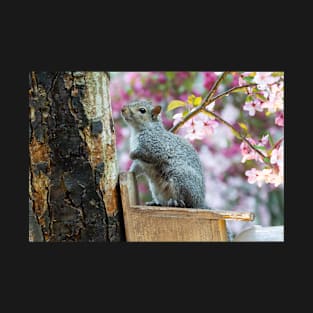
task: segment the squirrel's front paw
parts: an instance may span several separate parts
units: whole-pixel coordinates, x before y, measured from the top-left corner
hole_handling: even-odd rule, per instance
[[[150,206],[160,206],[162,205],[153,201],[148,201],[150,202],[145,202],[145,205]]]
[[[170,201],[169,199],[167,205],[171,207],[186,207],[186,206],[183,200],[173,200],[171,197]]]

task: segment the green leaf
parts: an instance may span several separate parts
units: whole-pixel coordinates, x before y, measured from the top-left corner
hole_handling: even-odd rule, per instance
[[[245,101],[248,102],[252,102],[253,101],[253,97],[250,95],[247,96]]]
[[[247,82],[250,83],[254,82],[253,81],[254,77],[248,76],[242,78]]]
[[[198,98],[197,96],[194,100],[193,105],[195,106],[199,106],[200,105],[202,101],[202,97],[200,95]]]
[[[169,80],[173,79],[175,75],[175,73],[173,72],[165,72],[165,74]]]
[[[237,139],[241,140],[242,138],[239,133],[240,132],[238,132],[233,129],[231,129],[232,132]]]
[[[232,93],[244,92],[245,94],[247,92],[247,88],[245,87],[241,87],[243,88],[239,88],[232,91]]]
[[[242,123],[238,123],[239,126],[246,131],[248,131],[248,128],[246,124]]]
[[[194,104],[195,96],[194,95],[190,95],[189,97],[188,95],[188,100],[187,100],[189,104],[193,105]]]
[[[168,104],[167,109],[167,111],[170,111],[175,109],[179,107],[183,107],[186,106],[186,103],[180,100],[173,100]]]
[[[272,75],[273,77],[282,76],[284,75],[284,72],[273,72]]]
[[[262,159],[264,160],[263,161],[266,163],[270,163],[270,158],[266,157]]]
[[[274,142],[272,137],[270,133],[267,131],[265,132],[264,132],[263,136],[264,136],[268,135],[269,141],[269,142],[272,148],[274,146]]]
[[[260,150],[265,150],[267,149],[263,146],[259,145],[253,145],[254,148]]]
[[[263,101],[267,101],[267,98],[263,95],[260,93],[255,93],[255,96],[261,100]]]
[[[185,117],[190,113],[188,112],[190,111],[186,110],[184,112],[183,110],[182,116]]]

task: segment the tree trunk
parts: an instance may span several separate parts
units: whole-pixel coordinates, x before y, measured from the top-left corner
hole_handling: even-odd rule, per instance
[[[30,89],[29,94],[29,153],[30,157],[29,176],[29,241],[119,241],[125,238],[121,220],[122,216],[118,191],[118,169],[115,145],[115,134],[111,111],[109,91],[109,75],[104,72],[31,72],[29,76]]]

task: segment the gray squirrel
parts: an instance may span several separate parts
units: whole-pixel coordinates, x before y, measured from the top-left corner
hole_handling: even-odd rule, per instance
[[[165,129],[160,118],[161,106],[152,106],[152,102],[147,100],[135,100],[124,106],[121,111],[123,119],[130,127],[130,157],[133,161],[129,172],[134,172],[136,176],[144,174],[147,178],[153,201],[145,203],[148,205],[156,205],[176,207],[197,208],[209,209],[205,203],[205,185],[204,181],[203,170],[197,153],[193,146],[183,138]]]

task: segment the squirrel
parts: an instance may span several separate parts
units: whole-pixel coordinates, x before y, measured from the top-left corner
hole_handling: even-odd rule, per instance
[[[152,101],[146,100],[135,100],[122,107],[121,114],[124,120],[130,127],[130,157],[133,161],[129,171],[134,172],[135,176],[139,176],[143,174],[147,177],[150,191],[152,195],[153,201],[144,203],[149,205],[209,209],[205,203],[205,186],[202,166],[198,154],[192,145],[185,139],[165,129],[160,116],[161,106],[153,106]]]

